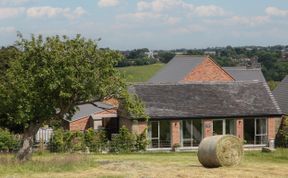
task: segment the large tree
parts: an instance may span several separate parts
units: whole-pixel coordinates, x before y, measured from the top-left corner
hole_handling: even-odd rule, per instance
[[[32,35],[31,39],[24,39],[20,34],[16,46],[19,52],[10,64],[10,68],[5,73],[5,82],[0,83],[0,113],[1,125],[8,127],[12,127],[16,125],[23,127],[23,144],[17,155],[18,160],[26,160],[30,158],[32,154],[33,137],[41,126],[55,120],[61,120],[64,116],[73,114],[77,105],[82,103],[100,101],[111,98],[120,98],[124,100],[128,110],[140,114],[144,113],[141,104],[137,100],[131,99],[127,93],[127,87],[125,83],[121,78],[119,72],[114,68],[121,56],[118,52],[110,50],[98,49],[97,45],[97,41],[86,39],[78,35],[74,38],[54,36],[45,38]]]

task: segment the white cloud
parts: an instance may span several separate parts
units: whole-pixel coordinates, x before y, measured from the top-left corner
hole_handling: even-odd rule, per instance
[[[270,21],[270,18],[267,16],[257,16],[251,17],[237,16],[233,16],[231,19],[231,21],[237,24],[246,25],[253,26],[261,24],[264,24]]]
[[[84,9],[82,7],[78,7],[73,10],[72,10],[69,8],[64,8],[45,6],[41,6],[43,7],[32,7],[27,9],[26,12],[27,16],[30,17],[36,18],[45,17],[50,17],[48,18],[59,16],[63,16],[72,20],[81,16],[86,13]]]
[[[223,16],[225,14],[224,10],[220,7],[213,5],[205,5],[201,6],[197,6],[194,10],[194,13],[199,16],[207,17],[210,16]]]
[[[24,12],[25,10],[25,8],[21,7],[17,7],[19,8],[0,8],[0,19],[4,19],[8,18],[15,17]]]
[[[196,6],[191,3],[184,2],[183,0],[161,0],[145,1],[143,0],[137,3],[137,9],[140,11],[148,11],[150,10],[158,12],[168,10],[175,9],[179,9],[184,10],[190,13],[191,14],[195,14],[199,16],[205,16],[203,17],[214,16],[221,16],[225,14],[225,11],[221,7],[213,5],[206,5]]]
[[[98,2],[98,6],[101,7],[108,7],[115,6],[119,4],[119,0],[101,0]]]
[[[157,12],[136,12],[134,13],[122,14],[117,16],[116,18],[123,21],[123,20],[126,21],[128,20],[129,21],[141,23],[142,22],[147,22],[147,21],[151,22],[152,20],[157,21],[157,23],[167,24],[170,25],[174,25],[178,23],[181,19],[178,17],[174,17],[167,15],[162,14]]]
[[[122,14],[117,16],[118,19],[130,20],[137,21],[141,21],[151,19],[158,19],[163,16],[162,15],[158,13],[144,12],[135,12],[137,13],[132,13]]]
[[[278,9],[280,8],[270,6],[269,8],[268,6],[265,10],[266,14],[270,16],[281,16],[285,17],[283,16],[288,16],[288,10]]]
[[[77,7],[73,12],[75,16],[79,17],[85,14],[87,12],[81,7]]]
[[[161,11],[170,9],[180,7],[184,7],[184,5],[188,3],[186,3],[181,0],[156,0],[149,2],[145,1],[141,1],[137,3],[137,6],[138,10],[142,11],[146,10]]]
[[[0,27],[0,33],[16,33],[16,29],[13,27]]]

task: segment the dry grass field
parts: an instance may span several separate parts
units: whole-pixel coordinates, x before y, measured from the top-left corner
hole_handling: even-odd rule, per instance
[[[245,152],[245,156],[242,162],[239,166],[226,168],[220,168],[208,169],[201,166],[197,159],[196,153],[156,153],[114,154],[99,155],[95,154],[86,155],[80,154],[55,154],[47,153],[34,155],[32,160],[23,164],[18,163],[14,161],[12,155],[0,155],[0,177],[11,177],[15,178],[20,177],[39,177],[43,178],[58,177],[82,177],[80,178],[89,177],[112,178],[117,177],[122,178],[151,178],[166,178],[183,177],[181,178],[194,177],[210,178],[214,177],[229,178],[233,177],[246,178],[253,177],[257,178],[268,177],[275,178],[279,177],[288,178],[288,149],[280,149],[273,153],[262,153],[259,151]]]

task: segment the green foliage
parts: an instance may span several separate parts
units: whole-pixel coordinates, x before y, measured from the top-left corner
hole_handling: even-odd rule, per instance
[[[274,81],[268,81],[268,85],[271,91],[273,91],[277,86],[278,82]]]
[[[236,64],[236,63],[232,61],[230,57],[225,57],[217,56],[212,59],[215,59],[217,63],[221,66],[235,66]]]
[[[89,146],[90,151],[95,152],[99,152],[106,149],[107,143],[107,139],[106,134],[104,131],[94,132],[94,130],[93,129],[89,129],[85,132],[77,132],[65,131],[62,129],[56,129],[51,139],[49,144],[49,148],[51,152],[70,152],[81,151],[85,151],[87,145],[88,148]]]
[[[141,48],[143,49],[135,49],[129,52],[128,56],[126,57],[129,59],[133,59],[142,58],[146,56],[145,53],[145,52],[149,52],[150,51],[146,48]]]
[[[135,150],[135,139],[136,141],[135,135],[130,132],[127,128],[123,126],[124,127],[120,128],[119,133],[112,136],[112,139],[110,143],[110,150],[111,152],[115,152],[126,153],[131,152]]]
[[[84,133],[82,132],[78,132],[80,131],[73,133],[71,142],[72,144],[70,150],[73,151],[84,151],[86,146],[85,141]]]
[[[55,130],[51,139],[49,143],[49,150],[52,152],[71,152],[84,150],[86,146],[85,143],[84,133],[80,132],[75,132],[65,131],[62,129],[58,129],[56,130]]]
[[[84,132],[78,132],[64,131],[63,129],[59,129],[55,130],[53,135],[49,143],[49,150],[52,152],[66,152],[85,151],[87,146],[91,152],[100,152],[104,151],[119,152],[124,152],[141,151],[145,151],[147,146],[148,146],[149,142],[146,135],[146,131],[139,135],[131,133],[126,127],[121,127],[119,134],[112,135],[112,139],[109,144],[109,142],[105,131],[101,130],[96,132],[91,128]]]
[[[64,139],[64,131],[61,129],[56,129],[58,130],[54,130],[53,135],[50,140],[49,145],[49,150],[52,152],[60,152],[64,151],[64,144],[65,146]]]
[[[120,128],[119,134],[116,134],[112,136],[112,139],[110,143],[110,151],[113,152],[122,153],[126,153],[136,151],[145,151],[147,147],[149,144],[149,142],[147,138],[147,132],[146,130],[142,133],[138,135],[138,134],[131,133],[124,125],[122,128]]]
[[[96,132],[91,128],[85,132],[85,142],[86,146],[88,146],[90,151],[93,152],[100,152],[105,151],[108,145],[107,146],[108,141],[106,133],[104,130],[98,131]]]
[[[144,132],[138,135],[136,135],[136,139],[135,146],[136,151],[145,151],[147,147],[150,143],[147,137],[147,129],[145,129]]]
[[[16,136],[11,133],[6,129],[4,129],[0,128],[0,152],[5,151],[3,152],[8,152],[18,150],[20,142],[20,140],[16,138]]]
[[[276,146],[278,147],[282,147],[287,148],[288,146],[288,117],[286,116],[287,117],[283,117],[282,120],[279,131],[277,134],[276,139]]]
[[[55,36],[48,37],[44,39],[41,35],[37,36],[32,35],[31,39],[24,39],[20,34],[16,47],[18,52],[10,63],[4,77],[6,82],[0,82],[0,125],[9,128],[17,126],[26,128],[34,124],[35,125],[47,124],[55,120],[62,120],[65,114],[71,116],[75,111],[75,106],[84,102],[102,101],[109,98],[118,98],[125,99],[126,95],[121,95],[128,89],[118,70],[114,68],[122,57],[121,53],[107,49],[98,49],[97,42],[93,40],[84,38],[78,35],[74,38]],[[134,111],[131,107],[129,111]]]
[[[174,52],[164,51],[159,51],[158,53],[158,57],[161,62],[164,63],[168,63],[173,57],[174,59],[175,53]]]
[[[128,93],[127,91],[123,91],[122,95],[125,99],[121,101],[119,108],[121,109],[118,109],[123,111],[121,112],[123,113],[119,114],[127,117],[131,117],[137,119],[143,119],[147,120],[149,119],[148,114],[147,116],[144,110],[143,111],[144,105],[140,99],[139,99],[137,95],[133,95]]]
[[[10,67],[9,64],[15,57],[19,51],[14,47],[12,46],[8,47],[2,47],[0,50],[0,82],[2,78],[3,81],[2,75],[3,77],[5,73],[8,68]]]

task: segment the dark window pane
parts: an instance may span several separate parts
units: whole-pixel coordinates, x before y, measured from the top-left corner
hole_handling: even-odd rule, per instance
[[[184,120],[182,121],[183,125],[182,129],[183,133],[183,139],[191,139],[192,135],[192,132],[191,127],[192,129],[191,124],[191,120]]]
[[[151,130],[152,136],[151,134],[152,138],[158,138],[158,122],[151,122]]]
[[[213,123],[213,135],[223,135],[223,120],[214,120]]]
[[[160,121],[160,147],[171,147],[171,125],[170,121]]]
[[[202,122],[199,118],[199,120],[193,120],[193,146],[198,146],[200,143],[202,139]]]
[[[246,140],[246,144],[254,144],[255,128],[255,120],[253,119],[244,119],[244,140]]]

